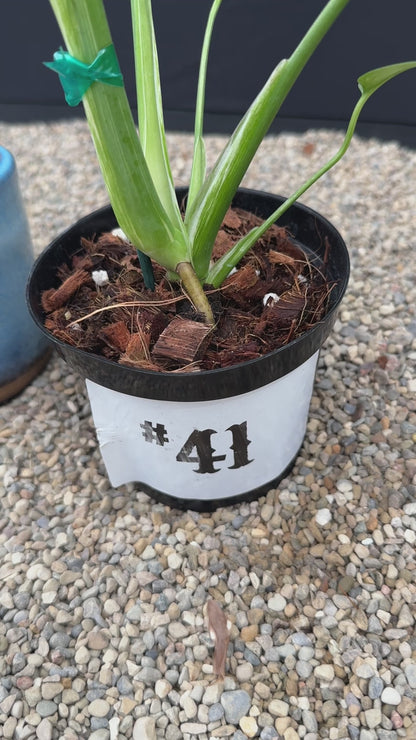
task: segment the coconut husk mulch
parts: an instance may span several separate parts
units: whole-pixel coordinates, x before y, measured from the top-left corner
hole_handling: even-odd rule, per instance
[[[59,287],[45,291],[42,296],[46,328],[57,338],[72,345],[128,366],[159,371],[197,371],[231,366],[266,354],[298,337],[322,319],[325,314],[332,285],[325,277],[325,263],[313,264],[306,253],[291,237],[284,228],[273,225],[217,290],[206,287],[217,323],[213,329],[204,324],[178,283],[170,283],[161,267],[153,263],[156,286],[153,292],[145,287],[136,250],[132,245],[112,233],[102,234],[93,239],[82,239],[79,250],[72,259],[71,264],[59,267]],[[241,209],[230,209],[219,232],[213,254],[213,259],[218,259],[246,232],[261,222],[258,217]],[[92,273],[104,270],[108,275],[108,282],[100,286],[94,281]]]

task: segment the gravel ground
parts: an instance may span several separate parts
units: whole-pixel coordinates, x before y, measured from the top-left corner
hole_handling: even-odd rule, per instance
[[[333,333],[322,352],[304,448],[290,477],[260,500],[206,514],[176,511],[155,503],[131,484],[114,491],[108,484],[98,452],[84,385],[55,357],[44,372],[22,395],[1,408],[0,611],[0,737],[17,739],[166,740],[218,738],[391,740],[416,737],[416,460],[415,365],[416,353],[416,292],[411,245],[415,246],[416,152],[390,143],[356,139],[345,161],[303,200],[330,218],[345,236],[352,258],[352,280]],[[44,125],[0,125],[0,141],[15,154],[37,253],[64,226],[107,201],[84,122]],[[285,193],[339,144],[340,134],[323,131],[267,138],[244,184]],[[232,624],[226,679],[216,683],[212,674],[213,647],[202,612],[208,596],[220,601]],[[186,183],[189,171],[189,136],[169,136],[176,183]],[[210,137],[207,153],[211,161],[224,140]]]

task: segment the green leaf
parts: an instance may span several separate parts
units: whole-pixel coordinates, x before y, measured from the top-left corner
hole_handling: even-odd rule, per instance
[[[187,211],[191,208],[195,197],[202,185],[205,177],[206,169],[206,159],[205,146],[203,138],[203,123],[205,103],[205,95],[207,68],[209,51],[214,23],[218,11],[221,4],[222,0],[214,0],[209,15],[206,28],[201,55],[198,83],[195,118],[194,143],[194,151],[193,156],[190,182],[187,201]]]
[[[246,170],[271,123],[282,100],[280,79],[287,60],[282,60],[269,79],[243,118],[193,201],[187,209],[187,224],[192,247],[192,262],[199,277],[204,281],[208,269],[212,248],[221,223]]]
[[[334,22],[350,0],[329,0],[326,4],[289,59],[281,61],[277,66],[239,124],[188,210],[187,223],[192,246],[192,262],[201,281],[206,279],[212,248],[222,221],[236,191],[247,169],[278,111],[297,78],[311,56]]]
[[[416,61],[410,61],[386,66],[374,69],[360,76],[357,81],[360,91],[364,94],[368,96],[372,94],[384,84],[400,74],[411,69],[416,67]]]
[[[151,0],[131,0],[131,8],[133,31],[137,97],[140,139],[145,158],[148,166],[156,189],[163,205],[172,220],[180,227],[182,221],[175,194],[171,170],[167,152],[157,50],[152,15]]]
[[[357,81],[361,95],[353,110],[342,145],[333,157],[303,184],[273,213],[259,226],[251,230],[211,267],[208,273],[207,282],[215,287],[219,287],[230,272],[268,229],[273,224],[287,211],[290,206],[341,159],[346,152],[351,142],[361,110],[371,95],[384,84],[400,74],[416,67],[416,61],[411,61],[378,68],[368,72],[359,77]]]

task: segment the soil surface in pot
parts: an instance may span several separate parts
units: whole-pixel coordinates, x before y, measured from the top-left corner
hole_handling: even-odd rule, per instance
[[[179,286],[168,281],[162,268],[153,263],[156,286],[153,292],[145,288],[136,250],[132,245],[111,233],[102,234],[91,240],[82,239],[79,250],[72,259],[72,265],[62,265],[59,269],[59,287],[45,291],[42,296],[42,305],[45,312],[45,327],[57,338],[71,345],[131,367],[160,371],[198,371],[230,366],[262,356],[300,336],[324,317],[333,284],[326,279],[326,258],[330,245],[326,245],[324,261],[318,264],[293,240],[284,228],[275,225],[267,231],[218,290],[207,288],[216,321],[214,329],[207,328]],[[258,217],[241,209],[229,209],[216,241],[213,258],[217,259],[223,254],[251,228],[262,222]],[[109,281],[98,287],[92,275],[96,271],[106,271]]]

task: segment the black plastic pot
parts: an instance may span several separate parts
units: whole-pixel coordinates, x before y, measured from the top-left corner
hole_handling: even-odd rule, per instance
[[[330,243],[327,277],[336,284],[330,295],[327,313],[324,319],[301,337],[261,358],[224,369],[194,373],[158,373],[130,368],[70,346],[55,338],[43,327],[44,317],[40,300],[43,291],[57,286],[56,267],[70,259],[79,248],[81,236],[89,237],[117,226],[112,209],[108,206],[85,217],[55,239],[36,261],[29,279],[27,294],[29,309],[35,321],[69,365],[86,379],[93,413],[104,459],[113,485],[135,480],[154,497],[176,507],[206,509],[255,498],[277,484],[291,470],[303,441],[315,369],[320,348],[330,332],[347,285],[349,273],[349,257],[344,241],[334,226],[319,214],[305,206],[296,203],[279,221],[308,252],[310,259],[321,262],[328,242]],[[280,407],[289,393],[286,387],[291,375],[298,376],[306,394],[300,419],[291,422],[296,428],[297,442],[289,444],[286,438],[291,423],[279,418]],[[277,208],[284,198],[261,192],[239,189],[233,204],[265,218]],[[268,413],[275,402],[273,416],[285,438],[280,444],[273,430],[265,429],[254,435],[255,418]],[[128,395],[128,407],[123,405],[123,426],[116,431],[124,441],[116,440],[115,430],[107,427],[102,411],[114,405],[113,416],[125,401]],[[187,432],[170,417],[169,426],[162,416],[180,413],[182,407],[186,418]],[[168,466],[168,447],[178,469],[176,474],[160,475]],[[109,467],[118,465],[118,458],[125,460],[125,473],[111,474]],[[244,410],[251,402],[254,421],[249,425]],[[146,463],[138,478],[132,472],[143,457]],[[287,449],[281,460],[272,466],[282,446]],[[252,485],[249,474],[257,465],[259,472]],[[133,407],[130,432],[126,432],[129,412]],[[232,405],[231,420],[227,421],[227,403]],[[186,195],[186,189],[177,189],[178,200]],[[164,456],[152,459],[155,448]],[[153,466],[158,482],[150,481]],[[265,388],[271,391],[271,400],[265,399]],[[271,442],[270,452],[265,451],[266,440]],[[256,390],[261,396],[258,402],[252,395]],[[295,404],[301,394],[295,391]],[[160,477],[169,482],[161,485]],[[237,485],[232,477],[241,479]]]

